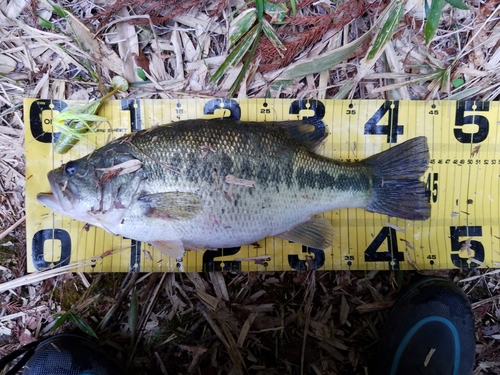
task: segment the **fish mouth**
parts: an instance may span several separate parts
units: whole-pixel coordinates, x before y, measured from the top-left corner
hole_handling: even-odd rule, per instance
[[[58,212],[64,213],[69,211],[73,208],[74,194],[69,187],[67,180],[61,182],[56,179],[52,170],[47,176],[52,193],[38,193],[37,198],[38,202],[42,204],[52,210]]]

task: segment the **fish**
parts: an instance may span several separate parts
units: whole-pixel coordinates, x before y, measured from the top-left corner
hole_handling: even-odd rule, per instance
[[[51,171],[47,175],[51,192],[37,194],[37,201],[52,210],[84,223],[102,228],[110,233],[150,244],[168,256],[181,260],[186,249],[211,249],[236,247],[254,243],[268,236],[274,236],[317,249],[325,249],[332,245],[333,227],[331,222],[315,215],[334,210],[348,208],[362,208],[368,211],[409,220],[427,220],[430,215],[430,205],[425,185],[421,178],[428,168],[429,152],[426,136],[415,137],[358,162],[344,162],[328,158],[317,153],[328,135],[311,121],[301,120],[274,122],[246,122],[227,119],[197,119],[181,121],[131,133],[117,139],[79,159],[70,161]]]

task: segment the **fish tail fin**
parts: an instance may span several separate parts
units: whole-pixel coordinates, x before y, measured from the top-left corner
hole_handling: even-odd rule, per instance
[[[419,178],[427,171],[429,160],[429,150],[427,144],[426,137],[420,136],[409,140],[388,150],[372,156],[362,162],[371,169],[373,176],[373,191],[372,198],[366,208],[367,210],[395,217],[412,220],[427,220],[430,215],[430,205],[425,185]]]

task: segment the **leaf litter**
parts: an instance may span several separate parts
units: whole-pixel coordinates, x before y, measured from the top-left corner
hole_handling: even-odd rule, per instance
[[[232,51],[228,41],[240,32],[233,20],[244,14],[252,14],[255,4],[237,0],[214,2],[141,0],[116,2],[111,5],[99,0],[81,2],[19,0],[0,4],[0,356],[32,341],[64,330],[97,335],[122,363],[128,363],[135,374],[296,373],[366,374],[384,318],[400,292],[416,274],[438,275],[456,281],[471,299],[476,317],[477,354],[474,374],[492,374],[500,371],[499,328],[500,273],[496,270],[448,270],[420,272],[302,271],[293,272],[170,274],[87,274],[76,271],[85,265],[94,265],[111,252],[103,250],[102,256],[72,265],[26,275],[24,190],[25,172],[22,102],[23,97],[90,100],[102,97],[113,76],[122,75],[131,83],[129,92],[118,94],[123,98],[154,98],[226,96],[239,75],[244,76],[237,97],[404,99],[446,99],[495,100],[500,92],[498,72],[500,34],[499,7],[496,1],[467,2],[468,11],[440,1],[442,13],[427,27],[422,2],[411,0],[396,2],[353,1],[281,1],[275,11],[263,14],[264,27],[256,45],[255,58],[225,69],[216,85],[211,78]],[[383,11],[397,7],[391,18]],[[406,251],[411,259],[414,249],[408,244]],[[214,150],[201,149],[201,157]]]

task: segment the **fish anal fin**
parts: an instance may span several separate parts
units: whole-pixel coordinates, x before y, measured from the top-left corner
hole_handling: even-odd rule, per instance
[[[180,259],[184,255],[185,249],[183,243],[179,238],[175,240],[162,240],[152,241],[151,244],[157,249],[164,254],[168,256],[176,259]]]
[[[294,242],[313,248],[320,249],[325,249],[332,245],[333,230],[333,226],[328,220],[320,218],[314,218],[306,222],[298,225],[290,230],[277,235],[279,237]]]
[[[159,193],[144,195],[139,198],[142,206],[145,210],[145,214],[149,217],[158,218],[168,220],[178,220],[189,219],[197,215],[201,210],[201,203],[199,198],[196,194],[185,192],[167,192],[163,193]]]

